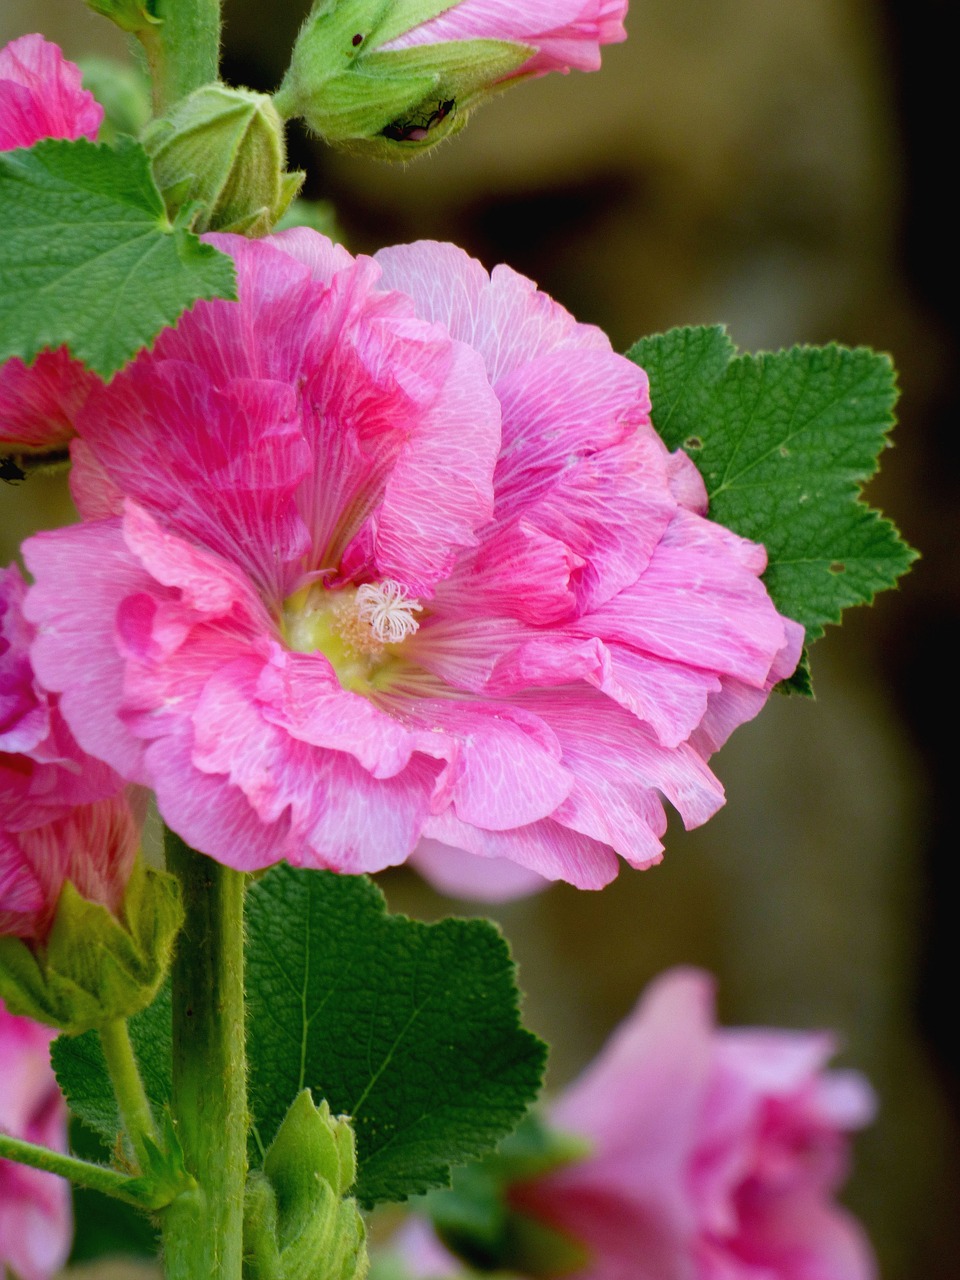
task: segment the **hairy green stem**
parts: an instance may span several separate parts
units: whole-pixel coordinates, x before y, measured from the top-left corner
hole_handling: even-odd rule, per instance
[[[144,1139],[149,1138],[159,1146],[159,1136],[142,1081],[130,1039],[125,1019],[116,1019],[100,1029],[99,1034],[102,1048],[117,1100],[124,1129],[132,1145],[142,1171],[146,1172],[148,1167]]]
[[[155,0],[155,16],[161,21],[141,34],[153,82],[154,106],[159,115],[195,89],[218,78],[219,68],[221,20],[221,0]]]
[[[247,1167],[247,1112],[243,974],[243,905],[246,876],[195,852],[168,830],[166,837],[167,866],[180,880],[186,917],[173,966],[173,1114],[188,1170],[197,1181],[197,1189],[179,1197],[161,1214],[166,1274],[176,1280],[241,1280],[244,1195]]]
[[[0,1157],[64,1177],[78,1185],[124,1200],[139,1207],[145,1207],[142,1194],[128,1193],[127,1189],[138,1180],[109,1168],[82,1160],[0,1133]]]

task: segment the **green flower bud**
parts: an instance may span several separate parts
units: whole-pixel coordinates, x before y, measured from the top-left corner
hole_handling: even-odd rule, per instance
[[[283,123],[268,96],[215,83],[199,87],[146,129],[141,138],[152,160],[154,175],[171,217],[186,208],[192,228],[197,232],[228,231],[257,237],[270,231],[298,192],[305,175],[285,172],[286,154]]]
[[[355,1138],[348,1119],[332,1117],[326,1101],[315,1107],[309,1090],[302,1091],[294,1101],[264,1159],[263,1172],[251,1174],[246,1191],[244,1235],[245,1277],[249,1280],[364,1280],[368,1269],[365,1228],[355,1200],[344,1197],[356,1176]]]
[[[183,921],[179,884],[174,877],[146,866],[138,859],[127,885],[119,919],[103,905],[85,900],[68,880],[63,886],[51,930],[43,943],[32,946],[16,937],[0,937],[0,995],[10,1011],[75,1035],[130,1016],[151,1004],[170,966],[175,939]]]
[[[326,142],[389,159],[407,160],[460,129],[472,108],[530,60],[535,50],[521,43],[491,39],[458,40],[399,49],[382,48],[398,36],[451,7],[454,0],[318,0],[298,37],[288,72],[273,102],[284,117],[301,116]]]

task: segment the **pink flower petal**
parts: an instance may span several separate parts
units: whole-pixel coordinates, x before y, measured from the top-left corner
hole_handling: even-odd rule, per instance
[[[0,51],[0,151],[31,146],[45,137],[76,139],[83,136],[94,139],[103,118],[103,110],[90,93],[82,89],[80,68],[64,59],[60,49],[37,34],[30,34],[13,41]]]
[[[626,10],[626,0],[527,0],[521,8],[504,0],[462,0],[438,16],[412,29],[381,47],[389,50],[456,40],[495,39],[528,44],[538,52],[522,69],[522,75],[541,74],[552,70],[567,71],[572,67],[584,70],[597,70],[600,65],[600,45],[622,41],[627,37],[622,23]]]

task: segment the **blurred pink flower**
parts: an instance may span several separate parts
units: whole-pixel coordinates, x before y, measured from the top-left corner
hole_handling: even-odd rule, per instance
[[[486,39],[509,41],[530,46],[537,52],[515,75],[540,75],[550,71],[568,72],[572,68],[588,71],[600,68],[600,45],[625,41],[626,33],[623,24],[628,0],[527,0],[521,5],[508,0],[459,0],[433,19],[416,26],[382,46],[385,51],[459,40]]]
[[[237,260],[240,303],[200,303],[83,407],[72,482],[84,524],[31,538],[24,551],[36,581],[25,606],[38,631],[32,662],[83,748],[156,792],[161,815],[191,845],[239,869],[289,862],[359,873],[404,861],[420,842],[506,860],[540,876],[597,888],[617,874],[616,851],[638,868],[660,860],[667,797],[691,826],[707,820],[724,800],[705,759],[797,663],[803,629],[776,613],[760,581],[765,551],[704,518],[703,483],[685,455],[670,455],[650,424],[646,375],[508,267],[488,272],[452,245],[422,243],[355,260],[316,233],[296,230],[263,242],[215,237]]]
[[[21,1280],[48,1280],[66,1262],[72,1237],[70,1184],[59,1177],[0,1159],[0,1269],[8,1268]],[[48,1046],[57,1033],[28,1019],[11,1015],[0,1001],[0,1132],[60,1151],[67,1151],[67,1112],[50,1065]]]
[[[95,138],[104,112],[91,93],[82,88],[80,67],[64,59],[60,49],[37,34],[21,36],[0,50],[0,152],[29,147],[44,138]],[[64,448],[74,433],[72,424],[80,403],[96,380],[63,349],[41,353],[29,368],[17,357],[0,365],[0,446],[48,451]]]
[[[50,926],[62,885],[68,878],[83,896],[118,911],[139,841],[139,823],[126,796],[122,778],[108,766],[80,751],[62,717],[56,700],[37,686],[28,658],[32,630],[20,612],[25,585],[16,566],[0,570],[0,933],[42,940]]]
[[[823,1070],[836,1048],[829,1034],[760,1029],[715,1029],[713,1019],[713,986],[708,974],[676,968],[654,982],[596,1059],[550,1110],[553,1124],[593,1141],[593,1156],[512,1190],[512,1204],[587,1246],[592,1258],[577,1280],[871,1280],[876,1274],[873,1256],[860,1225],[832,1199],[847,1172],[848,1133],[868,1123],[874,1111],[873,1092],[857,1072]]]

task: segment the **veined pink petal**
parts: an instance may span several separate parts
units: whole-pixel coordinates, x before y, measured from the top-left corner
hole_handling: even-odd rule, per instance
[[[59,48],[36,33],[18,38],[0,50],[0,151],[31,146],[46,137],[73,139],[85,136],[91,139],[95,137],[103,117],[103,110],[90,93],[82,89],[80,68],[64,59]]]
[[[0,447],[15,447],[28,450],[54,451],[65,448],[75,433],[75,421],[86,398],[99,380],[70,356],[65,347],[52,351],[41,352],[31,366],[26,366],[16,357],[0,365]]]
[[[490,384],[497,390],[502,378],[516,369],[559,352],[611,351],[610,341],[600,329],[577,322],[562,306],[537,289],[535,283],[502,264],[490,272],[454,244],[420,240],[413,244],[389,247],[374,255],[381,270],[383,287],[400,290],[411,298],[419,317],[443,325],[456,340],[466,343],[483,357]]]
[[[26,830],[0,832],[0,934],[43,939],[49,929],[64,882],[69,880],[84,898],[103,905],[118,914],[140,840],[141,815],[135,814],[126,795],[122,794],[90,804],[74,806],[66,816]]]

